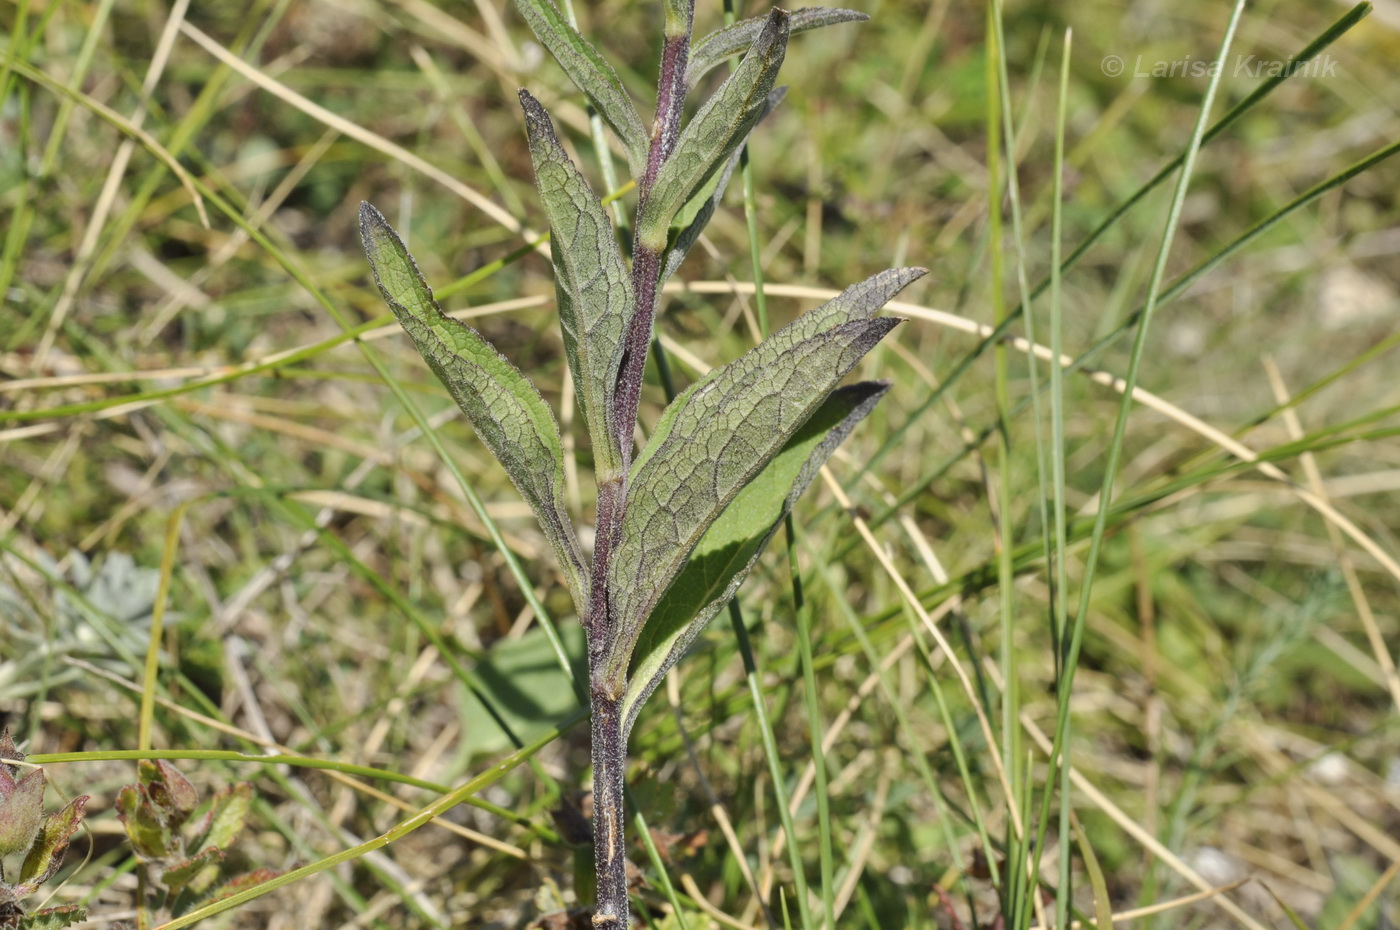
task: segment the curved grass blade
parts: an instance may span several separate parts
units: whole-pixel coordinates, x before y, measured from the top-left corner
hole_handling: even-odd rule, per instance
[[[681,132],[673,151],[658,171],[653,185],[639,211],[637,226],[638,241],[645,247],[659,253],[666,245],[669,226],[678,213],[714,173],[722,168],[731,154],[741,146],[757,122],[784,59],[789,32],[789,14],[776,8],[768,17],[739,67],[732,73]]]
[[[727,59],[741,52],[752,44],[764,27],[767,17],[760,16],[740,21],[711,33],[699,40],[691,49],[686,75],[686,87],[693,87],[704,75]],[[790,12],[790,30],[792,34],[839,23],[868,21],[869,15],[852,10],[815,7]]]
[[[901,320],[882,318],[845,321],[792,344],[779,334],[685,391],[675,400],[632,470],[626,508],[607,582],[610,586],[609,622],[616,636],[607,646],[604,678],[619,694],[636,641],[647,618],[704,533],[740,491],[772,459],[861,358]]]
[[[889,389],[886,382],[864,382],[835,390],[764,469],[739,492],[697,543],[687,562],[646,621],[637,642],[623,706],[625,732],[629,731],[644,702],[722,607],[734,595],[788,513],[835,450]]]
[[[547,112],[526,90],[518,92],[526,118],[527,133],[538,186],[550,223],[557,300],[566,351],[584,419],[591,435],[599,480],[620,476],[624,468],[613,425],[615,392],[630,315],[635,310],[631,277],[617,245],[612,226],[599,201],[558,140]]]
[[[631,99],[611,65],[568,21],[551,0],[516,0],[516,6],[536,36],[616,134],[623,144],[633,177],[641,177],[646,165],[648,135]]]
[[[380,292],[425,359],[467,415],[479,437],[503,464],[510,478],[530,506],[555,551],[579,610],[587,603],[588,575],[563,498],[563,451],[558,427],[548,406],[530,381],[473,329],[443,313],[398,235],[374,207],[363,202],[360,211],[361,236]]]

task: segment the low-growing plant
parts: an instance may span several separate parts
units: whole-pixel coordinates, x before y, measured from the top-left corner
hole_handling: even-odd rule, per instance
[[[35,766],[25,773],[17,763],[24,762],[24,755],[16,747],[8,731],[0,735],[0,928],[7,930],[55,930],[85,919],[85,909],[78,905],[63,905],[26,912],[22,900],[36,893],[59,870],[71,837],[81,825],[88,796],[74,798],[60,810],[46,815],[42,807],[47,782],[44,768]],[[6,867],[7,859],[16,864]]]
[[[638,189],[629,268],[605,208],[560,143],[546,109],[524,89],[519,92],[537,184],[549,222],[557,301],[568,363],[591,445],[598,506],[592,560],[586,558],[565,506],[563,445],[555,417],[533,383],[473,329],[443,313],[402,241],[378,210],[364,203],[360,212],[361,235],[382,296],[533,510],[559,561],[586,634],[592,731],[597,928],[626,928],[628,912],[624,827],[624,781],[627,738],[644,701],[738,587],[770,537],[833,451],[887,390],[885,383],[839,384],[861,359],[900,320],[874,316],[886,302],[925,271],[912,267],[881,272],[804,315],[738,359],[707,374],[670,401],[640,452],[634,449],[640,398],[662,284],[677,268],[714,214],[752,130],[784,95],[774,83],[793,31],[865,18],[862,14],[835,9],[775,10],[692,42],[693,0],[666,0],[657,108],[650,134],[611,66],[549,0],[517,0],[531,28],[619,139]],[[686,94],[706,72],[746,49],[744,58],[687,123],[682,118]]]
[[[163,760],[141,760],[138,764],[138,783],[122,787],[117,797],[117,811],[141,867],[142,886],[150,891],[154,900],[141,902],[155,913],[168,917],[178,916],[203,903],[221,898],[275,877],[278,873],[263,868],[242,873],[229,851],[244,828],[253,797],[252,785],[244,782],[222,788],[203,806],[194,787],[173,765]]]

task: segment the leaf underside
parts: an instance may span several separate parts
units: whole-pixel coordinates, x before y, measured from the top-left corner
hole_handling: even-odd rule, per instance
[[[747,49],[762,30],[767,17],[761,16],[740,21],[711,33],[696,42],[690,53],[686,74],[686,87],[693,87],[704,75],[727,59]],[[862,22],[870,19],[866,14],[846,9],[816,7],[799,9],[790,13],[790,31],[793,35],[816,28],[847,22]]]
[[[549,219],[558,306],[566,351],[582,413],[592,438],[596,469],[602,481],[622,474],[623,466],[613,422],[614,397],[630,316],[635,309],[631,277],[617,245],[612,225],[595,194],[560,144],[546,110],[523,89],[518,93],[524,112],[537,185]]]
[[[801,317],[740,358],[708,374],[679,395],[666,410],[631,469],[626,510],[610,572],[610,622],[617,632],[608,652],[606,674],[610,681],[622,681],[643,624],[702,536],[744,485],[772,459],[865,353],[900,321],[870,318],[895,292],[924,273],[922,269],[899,269],[878,274]]]
[[[788,37],[788,13],[775,9],[768,17],[739,66],[713,94],[680,133],[672,153],[658,171],[654,184],[640,210],[637,222],[637,237],[642,244],[658,250],[665,245],[667,231],[675,216],[712,175],[723,168],[732,153],[741,146],[758,121],[784,58]]]
[[[555,551],[578,607],[587,603],[587,574],[564,502],[563,453],[559,429],[550,409],[532,383],[475,330],[443,313],[399,236],[375,208],[365,202],[360,209],[360,232],[377,283],[384,298],[425,359],[465,413],[483,443],[493,452],[533,511]]]
[[[516,6],[536,36],[569,77],[618,136],[626,151],[630,170],[635,177],[640,177],[645,167],[648,135],[631,99],[611,65],[568,21],[551,0],[516,0]]]
[[[867,382],[836,389],[760,473],[739,492],[700,539],[682,569],[645,622],[635,649],[622,711],[629,731],[645,701],[723,606],[734,595],[792,507],[842,441],[873,408],[888,389],[888,383]]]
[[[661,278],[663,282],[671,277],[679,268],[691,248],[698,240],[719,206],[744,149],[741,145],[729,156],[723,169],[711,177],[711,181],[702,187],[685,206],[675,220],[675,225],[680,227],[671,246],[666,253]],[[766,117],[781,104],[787,93],[787,86],[777,86],[769,93],[755,125],[761,124]]]

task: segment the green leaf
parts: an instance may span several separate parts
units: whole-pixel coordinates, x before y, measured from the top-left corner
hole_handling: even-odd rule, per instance
[[[1095,930],[1112,930],[1114,924],[1112,905],[1104,874],[1087,835],[1076,817],[1071,813],[1071,826],[1085,869],[1088,874],[1092,891],[1095,917],[1094,926]]]
[[[784,58],[788,36],[789,13],[776,8],[768,17],[739,67],[732,73],[681,132],[672,153],[661,166],[651,190],[640,209],[636,228],[639,243],[660,253],[665,246],[669,225],[682,208],[717,170],[721,170],[732,153],[740,147],[758,121]]]
[[[695,43],[691,50],[686,75],[686,87],[693,87],[709,71],[727,59],[749,47],[764,27],[767,17],[760,16],[740,21],[709,34]],[[790,12],[790,32],[794,35],[804,31],[845,22],[862,22],[870,19],[866,14],[850,10],[831,8],[806,8]]]
[[[461,687],[460,719],[471,721],[458,746],[460,764],[465,765],[482,756],[512,750],[512,736],[527,744],[560,723],[578,708],[578,699],[548,637],[537,625],[519,637],[497,640],[472,668],[481,693]],[[578,680],[587,680],[587,664],[583,630],[580,624],[567,624],[560,627],[558,633]],[[490,700],[495,714],[488,712],[481,699]],[[501,727],[502,721],[511,733]]]
[[[143,785],[125,785],[119,790],[116,800],[118,814],[134,850],[141,859],[158,860],[167,858],[178,841],[177,837],[147,796]]]
[[[661,278],[663,282],[678,270],[688,252],[698,239],[718,208],[743,152],[742,145],[730,155],[723,169],[711,178],[710,182],[703,186],[682,209],[673,222],[680,229],[665,256]],[[787,90],[786,86],[779,86],[770,92],[758,117],[759,124],[779,105],[786,96]]]
[[[633,463],[631,475],[636,476],[639,470],[657,450],[676,417],[685,409],[691,395],[710,388],[706,386],[722,377],[748,376],[754,366],[772,365],[772,357],[823,331],[842,323],[871,319],[876,312],[903,289],[926,274],[926,269],[917,267],[884,270],[847,288],[829,301],[809,311],[787,326],[773,334],[758,347],[728,366],[713,370],[685,390],[666,408],[653,431],[652,437]]]
[[[198,853],[215,847],[225,850],[232,844],[244,827],[252,802],[252,786],[247,781],[224,788],[214,795],[197,832],[198,840],[192,849]]]
[[[841,442],[872,409],[888,389],[887,383],[866,382],[835,390],[763,470],[739,492],[701,538],[683,568],[647,620],[638,639],[622,710],[629,731],[644,702],[722,607],[734,595],[787,514]]]
[[[757,474],[818,407],[857,361],[900,321],[889,318],[844,322],[790,345],[768,341],[684,391],[668,409],[632,471],[625,512],[610,569],[609,623],[615,632],[606,654],[603,678],[620,696],[628,664],[643,625],[703,534],[745,484]]]
[[[580,611],[587,602],[587,574],[563,498],[563,453],[559,429],[550,409],[532,383],[476,331],[443,313],[398,235],[375,208],[364,202],[360,210],[361,236],[380,291],[422,355],[468,417],[482,442],[493,452],[531,508],[554,549]]]
[[[581,409],[592,439],[596,468],[600,481],[620,476],[624,468],[613,422],[614,397],[630,315],[634,308],[632,281],[616,241],[612,225],[595,194],[561,146],[547,112],[526,90],[518,92],[524,112],[537,185],[549,219],[558,305],[565,346]]]
[[[886,270],[850,287],[831,300],[805,314],[729,365],[713,370],[681,393],[664,411],[650,439],[634,461],[630,474],[627,507],[610,570],[610,621],[617,632],[608,649],[605,675],[612,684],[622,683],[642,626],[704,533],[743,486],[757,474],[818,407],[860,358],[900,320],[871,318],[896,293],[926,273],[922,267]]]
[[[48,816],[27,855],[20,870],[20,882],[15,888],[22,894],[31,893],[50,878],[59,868],[71,837],[81,824],[89,796],[79,796],[59,811]]]
[[[631,99],[611,66],[595,48],[573,28],[551,0],[516,0],[516,6],[542,44],[617,135],[624,146],[632,175],[641,177],[646,165],[648,135]]]
[[[166,868],[162,874],[162,879],[172,897],[177,895],[188,886],[194,894],[198,894],[210,887],[217,878],[225,853],[221,847],[214,845],[205,848],[191,858],[173,864]]]

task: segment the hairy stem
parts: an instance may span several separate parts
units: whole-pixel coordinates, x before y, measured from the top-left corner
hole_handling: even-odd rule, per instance
[[[658,99],[656,117],[651,137],[645,174],[639,187],[644,192],[649,191],[661,166],[670,155],[678,138],[686,89],[685,76],[688,62],[693,22],[694,0],[673,0],[667,3],[665,35],[658,87]]]
[[[635,306],[627,333],[615,397],[614,424],[622,471],[599,482],[598,513],[591,590],[585,626],[589,648],[592,725],[591,753],[594,770],[594,837],[597,895],[593,921],[595,929],[626,930],[629,924],[625,846],[624,795],[627,733],[620,705],[627,683],[608,673],[606,658],[618,634],[611,614],[610,565],[626,507],[626,478],[631,459],[645,365],[652,339],[662,252],[637,240],[634,244],[632,275]],[[659,171],[672,152],[679,134],[686,88],[685,79],[693,22],[694,0],[667,0],[665,34],[659,81],[657,112],[643,177],[639,180],[639,213],[643,209]]]
[[[595,690],[591,694],[592,708],[591,754],[594,769],[593,794],[594,813],[593,820],[597,899],[592,924],[600,930],[627,930],[629,923],[628,886],[624,837],[625,822],[624,779],[626,756],[624,721],[619,700]]]
[[[624,467],[630,464],[646,358],[651,342],[661,264],[661,252],[637,242],[634,249],[632,273],[634,295],[636,306],[625,341],[624,357],[618,380],[615,423],[618,434],[617,438]]]

